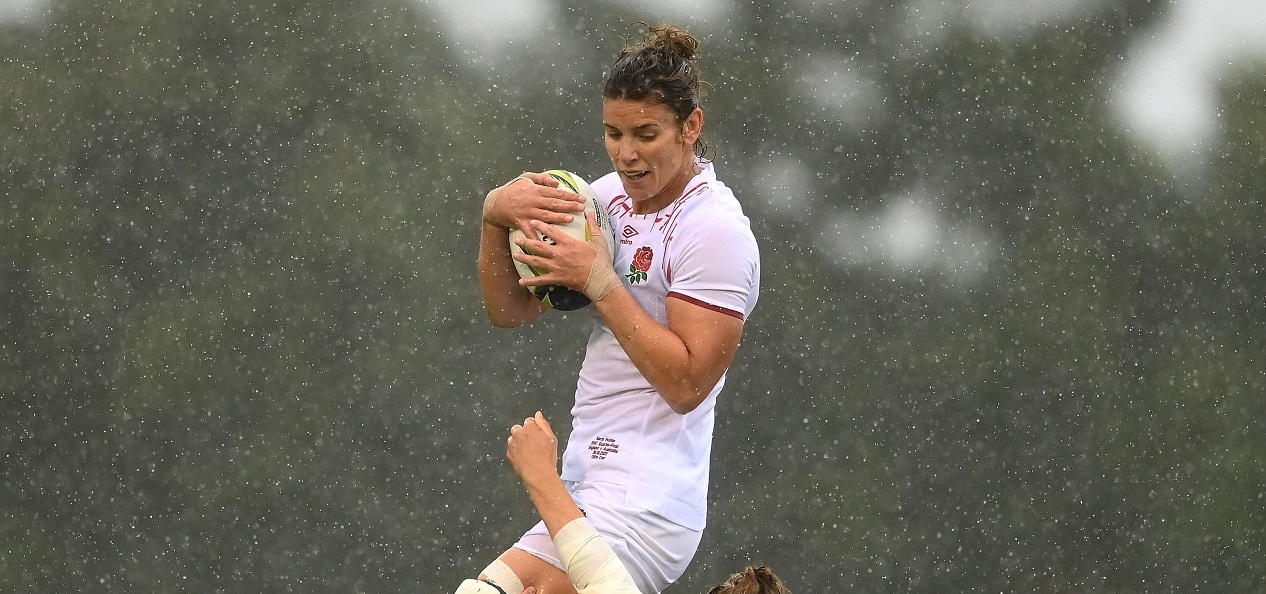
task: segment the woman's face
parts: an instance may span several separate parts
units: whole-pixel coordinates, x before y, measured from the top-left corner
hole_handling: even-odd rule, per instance
[[[661,103],[643,100],[605,99],[603,105],[603,117],[606,151],[621,179],[625,191],[633,201],[635,213],[644,214],[658,211],[678,198],[684,190],[686,185],[699,171],[694,158],[693,146],[700,133],[703,119],[701,110],[697,108],[680,125],[670,109]]]

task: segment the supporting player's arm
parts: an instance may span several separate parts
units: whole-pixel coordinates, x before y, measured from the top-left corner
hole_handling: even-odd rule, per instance
[[[513,426],[507,444],[507,459],[521,480],[551,536],[555,535],[562,527],[583,514],[566,489],[557,470],[558,458],[558,440],[542,413],[538,412],[532,417],[526,418],[522,424]]]
[[[632,579],[611,548],[592,526],[566,490],[557,470],[557,440],[550,426],[539,411],[535,416],[524,420],[523,424],[512,427],[507,446],[507,458],[523,482],[531,499],[554,542],[564,569],[579,594],[638,594]]]

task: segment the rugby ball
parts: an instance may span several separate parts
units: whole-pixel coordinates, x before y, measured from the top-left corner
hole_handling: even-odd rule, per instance
[[[544,172],[557,180],[561,189],[581,195],[585,198],[585,213],[577,213],[572,222],[561,225],[550,225],[559,232],[580,240],[588,241],[591,237],[587,222],[587,213],[593,212],[600,231],[605,239],[610,253],[615,254],[615,241],[609,214],[596,193],[585,180],[566,170],[549,170]],[[590,299],[580,292],[560,285],[545,285],[528,287],[532,294],[548,307],[563,311],[570,311],[582,308],[590,304]],[[532,278],[547,272],[515,260],[514,264],[520,277],[524,279]],[[529,253],[516,244],[516,238],[523,236],[522,230],[512,229],[509,234],[509,240],[511,253]],[[552,244],[554,241],[547,234],[541,234],[541,240]]]

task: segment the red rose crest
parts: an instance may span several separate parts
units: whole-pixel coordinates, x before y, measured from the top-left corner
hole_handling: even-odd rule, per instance
[[[632,284],[637,284],[647,280],[649,271],[653,258],[653,250],[648,246],[642,246],[635,252],[633,260],[630,266],[630,272],[624,276]]]

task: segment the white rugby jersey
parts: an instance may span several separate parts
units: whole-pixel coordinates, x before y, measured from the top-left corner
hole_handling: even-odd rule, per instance
[[[703,530],[706,518],[708,478],[716,399],[725,381],[724,375],[700,406],[686,415],[677,415],[641,375],[597,312],[578,379],[571,434],[563,458],[562,478],[569,481],[603,482],[624,486],[625,505],[649,510],[692,530]],[[671,296],[746,320],[756,304],[759,288],[759,251],[748,220],[730,189],[717,180],[711,162],[699,161],[702,172],[691,180],[681,197],[657,213],[634,215],[617,173],[609,174],[590,184],[608,206],[616,239],[615,268],[626,288],[649,315],[666,326],[666,300]]]

